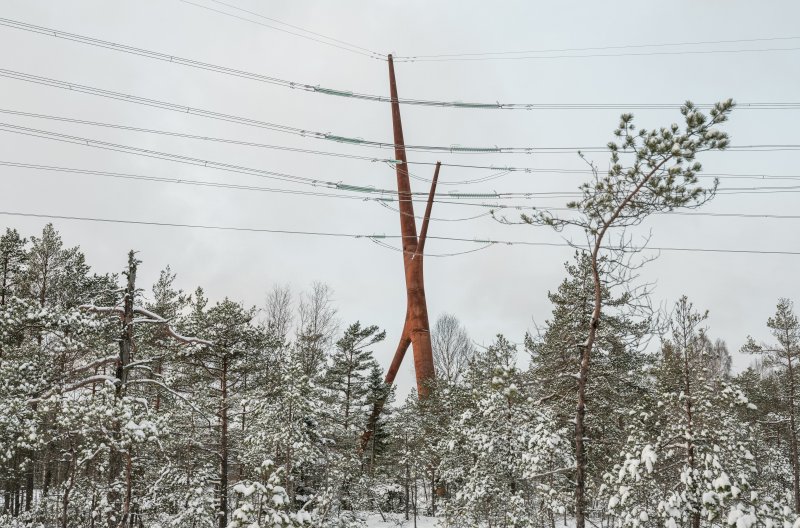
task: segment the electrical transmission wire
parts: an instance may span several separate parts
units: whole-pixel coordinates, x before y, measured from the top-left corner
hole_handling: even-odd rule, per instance
[[[486,249],[494,245],[493,243],[489,243],[484,246],[469,250],[459,252],[441,253],[426,253],[422,256],[426,257],[437,257],[441,258],[459,256],[478,252]],[[369,240],[379,246],[394,251],[413,256],[420,257],[416,252],[409,251],[405,251],[401,248],[397,248],[374,237],[368,237]]]
[[[383,54],[379,53],[367,48],[339,39],[316,32],[272,18],[256,12],[241,8],[241,7],[218,0],[210,0],[211,2],[231,8],[241,12],[244,12],[258,17],[273,22],[322,38],[376,55],[382,57]]]
[[[0,26],[7,27],[93,46],[175,64],[298,90],[334,96],[388,103],[392,102],[391,97],[328,88],[274,77],[224,66],[207,63],[160,52],[125,45],[5,18],[0,18]],[[679,109],[681,104],[658,103],[654,104],[644,103],[623,104],[619,103],[607,104],[577,103],[504,103],[496,102],[486,103],[402,98],[397,101],[405,105],[413,105],[455,108],[522,110],[629,110],[652,109]],[[781,110],[800,109],[800,103],[772,103],[755,102],[751,103],[737,103],[737,109]],[[697,108],[711,108],[714,104],[697,104]]]
[[[421,203],[428,203],[423,199],[396,199],[392,197],[363,197],[354,195],[290,189],[286,189],[208,181],[185,178],[173,178],[87,169],[24,163],[0,160],[0,166],[13,168],[86,175],[127,180],[157,183],[167,183],[192,186],[284,194],[342,199],[361,201],[373,201],[395,212],[401,212],[387,205],[394,202],[407,201]],[[489,216],[491,212],[485,212],[480,214],[461,218],[450,218],[430,217],[432,221],[455,222],[466,221]],[[434,199],[435,203],[455,204],[452,202],[442,201]],[[475,205],[473,204],[464,204],[458,203],[458,205]]]
[[[504,52],[507,54],[459,54],[422,56],[400,56],[396,58],[397,62],[446,62],[469,61],[510,60],[538,60],[594,58],[628,57],[637,56],[666,56],[749,53],[791,51],[798,51],[800,47],[732,49],[657,51],[608,53],[574,54],[542,55],[546,53],[560,53],[564,51],[583,51],[624,48],[629,47],[649,47],[645,45],[633,46],[615,46],[595,48],[579,48],[560,50],[548,50],[532,51],[526,53],[537,53],[537,55],[523,55],[527,52]],[[796,40],[800,37],[778,37],[773,39],[745,39],[737,41],[717,41],[721,43],[746,42],[776,40]],[[651,46],[668,46],[689,45],[693,43],[683,44],[663,44]],[[710,41],[693,44],[710,44],[715,43]],[[514,53],[520,53],[517,55],[510,55]]]
[[[450,218],[428,217],[432,221],[455,222],[469,221],[490,216],[492,212],[485,212],[480,214],[467,217],[455,218]],[[399,209],[391,206],[385,201],[374,200],[381,206],[389,210],[404,216],[410,216],[419,220],[423,220],[424,216],[414,215],[402,211]]]
[[[161,135],[244,146],[350,159],[384,164],[394,170],[398,161],[393,159],[300,148],[200,135],[131,126],[36,113],[0,108],[0,114],[4,114],[85,125]],[[557,168],[541,169],[514,167],[506,167],[496,172],[476,178],[456,181],[439,181],[439,185],[468,185],[498,179],[512,172],[571,174],[592,174],[590,169],[561,169]],[[782,179],[793,180],[800,179],[800,176],[787,175],[710,173],[698,174],[698,177],[709,177],[751,179]],[[430,179],[409,170],[409,176],[419,181],[430,183]],[[442,163],[442,166],[460,168],[465,167],[458,164]],[[468,168],[497,169],[491,166],[468,166]],[[431,165],[436,163],[420,162],[409,162],[408,164]]]
[[[292,194],[296,195],[333,198],[363,201],[371,201],[392,203],[397,202],[427,203],[427,199],[415,198],[405,198],[401,199],[395,196],[386,196],[370,197],[314,191],[272,188],[257,186],[204,181],[185,178],[173,178],[87,169],[26,163],[0,160],[0,166],[75,174],[81,174],[102,177],[184,185],[250,191]],[[457,201],[451,201],[444,199],[434,199],[434,203],[449,205],[470,206],[486,208],[491,207],[497,209],[506,208],[527,209],[530,207],[516,206],[512,207],[502,204],[492,204]],[[491,213],[483,213],[483,217]]]
[[[397,194],[396,190],[376,188],[372,186],[360,186],[293,175],[285,173],[225,163],[125,145],[27,127],[0,122],[0,131],[101,149],[192,165],[233,172],[259,177],[343,191],[393,196]],[[578,196],[577,192],[545,192],[463,193],[451,192],[446,194],[447,198],[460,199],[488,198],[497,199],[529,199],[536,196],[547,197],[567,197]],[[410,192],[412,196],[428,196],[427,192]]]
[[[235,231],[281,234],[304,236],[322,236],[342,238],[393,239],[402,239],[404,235],[362,234],[315,231],[303,231],[283,229],[260,228],[167,222],[115,219],[20,212],[12,211],[0,211],[0,215],[33,218],[43,218],[61,220],[68,220],[167,227],[177,227],[212,230]],[[565,247],[574,249],[576,245],[565,242],[560,243],[519,240],[501,240],[439,236],[428,236],[427,240],[435,240],[472,243],[487,245]],[[661,247],[648,247],[642,249],[655,251],[676,252],[721,253],[748,254],[783,255],[800,256],[800,251],[711,248]]]
[[[623,49],[657,47],[690,46],[717,44],[746,43],[772,41],[800,40],[800,36],[789,36],[785,37],[774,37],[705,41],[697,41],[666,43],[625,45],[571,48],[543,49],[491,52],[454,53],[406,56],[398,56],[397,59],[440,58],[474,56],[478,56],[513,55],[535,53],[556,53],[590,51],[603,51],[617,49]]]
[[[392,166],[398,162],[397,160],[370,156],[363,156],[351,154],[300,148],[223,138],[184,133],[110,123],[28,112],[0,108],[0,114],[5,114],[40,119],[114,129],[169,136],[190,139],[252,147],[334,157],[367,161],[374,163],[384,163]]]
[[[395,190],[376,188],[372,186],[360,186],[293,175],[285,173],[225,163],[125,145],[27,127],[0,122],[0,131],[107,150],[226,171],[282,181],[343,191],[386,196],[393,196],[397,194]],[[509,199],[554,198],[572,198],[581,196],[581,192],[567,191],[538,191],[536,192],[525,192],[483,193],[475,192],[469,193],[449,192],[445,196],[452,199],[475,199],[485,198],[505,200]],[[798,187],[764,187],[760,188],[741,188],[719,189],[725,194],[774,194],[786,192],[797,192]],[[425,192],[411,192],[412,196],[428,196]]]
[[[62,81],[0,68],[0,77],[4,77],[123,101],[240,124],[299,136],[331,141],[357,146],[394,149],[397,145],[393,143],[362,139],[303,129],[286,125],[276,124],[244,117],[204,110],[176,104]],[[444,152],[455,154],[554,154],[573,153],[577,151],[588,152],[608,152],[606,146],[569,147],[466,147],[456,144],[448,146],[420,145],[404,145],[405,151],[432,152]],[[800,144],[768,144],[766,145],[737,145],[726,148],[730,151],[753,151],[768,152],[790,150],[800,150]]]
[[[387,209],[404,215],[399,209],[388,205],[395,202],[408,201],[419,203],[426,203],[427,199],[398,199],[394,197],[363,197],[354,195],[302,190],[274,188],[181,178],[173,178],[68,167],[17,162],[6,160],[0,160],[0,166],[13,168],[86,175],[118,179],[156,183],[167,183],[192,186],[284,194],[375,202]],[[749,218],[756,219],[800,219],[800,215],[784,215],[768,213],[723,213],[688,211],[673,211],[655,214],[672,215]],[[545,211],[575,211],[566,207],[542,207],[516,206],[505,204],[486,204],[457,201],[456,202],[434,198],[433,202],[449,205],[489,207],[496,209],[536,210]],[[430,217],[431,221],[454,222],[468,221],[490,216],[492,212],[488,211],[483,213],[467,217],[455,218]],[[418,220],[423,217],[414,215]]]
[[[382,55],[364,48],[350,44],[340,40],[335,39],[294,26],[290,26],[319,37],[319,38],[294,32],[268,24],[240,16],[187,0],[178,0],[184,3],[210,11],[265,27],[299,37],[366,57],[375,59],[384,60]],[[280,21],[281,24],[288,25]],[[240,9],[242,12],[247,10]],[[221,4],[223,2],[216,2]],[[327,41],[322,39],[329,39]]]

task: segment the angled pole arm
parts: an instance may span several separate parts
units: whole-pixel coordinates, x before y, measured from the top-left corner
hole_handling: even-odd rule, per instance
[[[424,256],[424,247],[426,239],[431,212],[436,190],[441,163],[437,161],[432,181],[423,221],[414,256],[411,258],[415,258],[418,256]]]

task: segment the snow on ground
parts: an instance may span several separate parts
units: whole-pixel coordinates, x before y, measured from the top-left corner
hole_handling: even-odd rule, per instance
[[[367,516],[367,528],[415,528],[415,522],[412,515],[407,522],[403,514],[385,513],[385,522],[379,513],[369,513]],[[435,517],[417,516],[416,523],[416,528],[434,528],[438,526],[440,519]]]

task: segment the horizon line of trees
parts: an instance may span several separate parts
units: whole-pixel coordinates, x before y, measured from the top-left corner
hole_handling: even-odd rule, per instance
[[[688,101],[681,109],[684,123],[650,130],[636,127],[631,114],[623,114],[608,147],[612,157],[605,173],[587,159],[592,175],[562,216],[545,210],[522,216],[521,223],[580,231],[587,243],[565,264],[566,278],[548,295],[553,313],[536,335],[526,334],[523,351],[500,334],[489,347],[476,347],[456,317],[443,315],[431,330],[437,376],[423,398],[394,402],[393,388],[385,384],[373,350],[386,336],[378,326],[357,322],[340,326],[330,288],[318,283],[297,298],[286,286],[269,291],[263,311],[226,298],[211,304],[200,287],[189,295],[175,287],[175,274],[167,267],[148,294],[136,282],[139,263],[133,250],[121,275],[93,274],[78,247],[66,248],[52,225],[26,240],[10,229],[0,239],[0,527],[39,527],[343,527],[364,526],[369,513],[384,518],[437,516],[444,527],[551,528],[566,526],[605,528],[800,528],[800,472],[797,425],[800,326],[791,299],[780,299],[766,326],[773,340],[762,344],[749,337],[741,350],[758,358],[749,369],[733,375],[728,347],[706,328],[707,313],[682,296],[665,318],[651,307],[649,286],[638,283],[638,272],[648,263],[631,231],[653,214],[701,206],[713,198],[718,184],[700,185],[698,153],[726,149],[730,138],[719,129],[735,105],[730,99],[713,105],[707,116]],[[359,442],[375,402],[389,401],[363,450]],[[647,353],[647,343],[658,338],[658,350]]]

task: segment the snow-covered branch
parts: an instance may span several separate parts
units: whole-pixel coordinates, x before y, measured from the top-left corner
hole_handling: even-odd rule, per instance
[[[184,344],[196,344],[208,346],[213,346],[213,342],[195,337],[185,336],[179,333],[173,328],[169,324],[168,320],[151,311],[139,306],[134,306],[133,313],[144,316],[144,318],[135,318],[133,323],[150,323],[163,325],[167,335]],[[110,313],[119,315],[121,317],[124,313],[123,308],[118,306],[109,307],[105,307],[88,304],[78,307],[82,310],[94,313]]]

